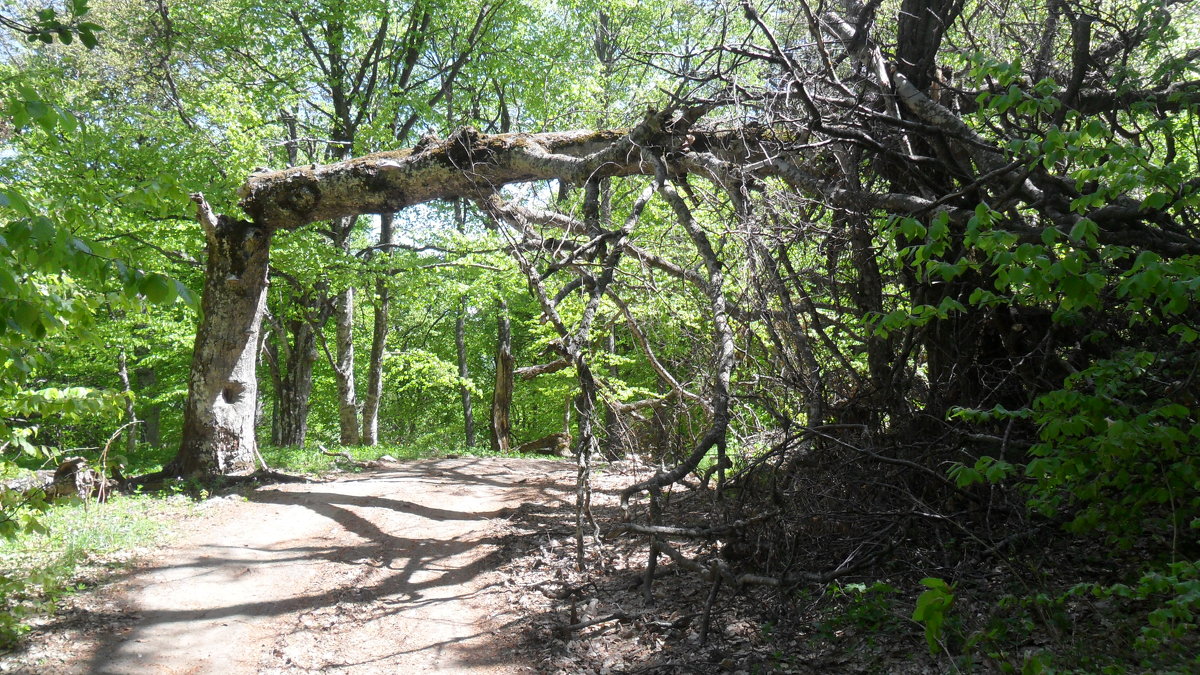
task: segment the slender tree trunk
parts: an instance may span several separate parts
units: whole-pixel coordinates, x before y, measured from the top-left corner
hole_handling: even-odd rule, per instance
[[[465,295],[460,297],[460,306],[456,324],[456,341],[459,375],[462,381],[460,388],[464,419],[465,439],[467,447],[473,447],[475,443],[475,428],[472,399],[468,384],[469,372],[465,339],[465,317],[467,309],[467,299]]]
[[[315,337],[312,325],[304,319],[295,319],[288,322],[293,342],[285,365],[278,396],[280,412],[280,432],[279,445],[287,447],[301,447],[305,444],[307,431],[307,422],[312,386],[313,367],[317,356]]]
[[[617,459],[621,454],[621,443],[619,423],[619,418],[611,405],[605,405],[604,432],[603,448],[605,456],[610,459]],[[607,349],[610,354],[616,355],[616,337],[615,329],[610,331],[607,340]],[[608,369],[609,377],[615,380],[619,377],[619,367],[613,362]]]
[[[382,395],[383,373],[383,360],[389,328],[390,290],[386,280],[380,277],[375,284],[376,295],[374,306],[374,317],[371,352],[369,357],[367,390],[362,413],[362,445],[373,446],[378,443],[378,412]],[[394,214],[386,213],[380,215],[380,231],[379,242],[381,246],[394,245]],[[382,254],[387,255],[389,249],[383,249]]]
[[[506,453],[511,449],[511,408],[514,384],[514,361],[512,352],[511,323],[507,310],[507,304],[500,298],[497,302],[497,343],[495,363],[496,371],[492,409],[492,451]]]
[[[355,374],[353,332],[354,288],[350,287],[338,294],[335,301],[337,362],[335,368],[339,399],[340,441],[342,445],[357,445],[360,441],[357,403],[354,378]]]
[[[579,354],[575,361],[581,392],[577,398],[579,430],[577,452],[576,511],[575,516],[576,566],[579,571],[586,570],[585,521],[591,520],[591,486],[590,482],[591,458],[598,444],[594,433],[595,409],[597,394],[596,383],[584,358]],[[593,530],[596,526],[592,520]]]
[[[280,416],[278,388],[275,395],[271,401],[271,444],[275,446],[282,445],[281,439],[282,431]]]
[[[283,388],[282,366],[280,360],[280,350],[275,340],[267,339],[264,350],[274,393],[271,400],[271,427],[270,444],[277,447],[282,445],[281,435],[282,429],[280,421],[280,404]],[[281,326],[276,339],[286,339],[286,335],[282,334]]]
[[[125,396],[125,422],[127,426],[125,432],[125,439],[126,451],[129,455],[136,451],[137,439],[137,418],[134,403],[134,398],[130,382],[126,351],[123,347],[119,352],[118,359],[118,374],[122,387],[122,392]]]
[[[466,295],[461,295],[455,333],[457,352],[458,369],[461,382],[460,388],[463,411],[466,447],[471,447],[475,446],[475,424],[471,393],[468,385],[469,373],[465,336],[465,321],[468,307]],[[458,230],[461,234],[465,228],[465,209],[462,201],[458,199],[455,203],[455,216]]]
[[[142,437],[149,446],[156,448],[161,447],[161,403],[151,403],[144,406],[142,410]],[[153,390],[157,383],[156,373],[153,367],[144,367],[135,369],[135,377],[139,390],[144,393]],[[136,352],[134,356],[139,356]]]
[[[334,297],[334,309],[336,328],[335,353],[333,366],[338,393],[338,405],[340,432],[340,444],[345,445],[358,445],[360,441],[360,428],[355,383],[355,360],[353,336],[354,310],[354,288],[352,284]],[[334,219],[332,229],[335,234],[333,243],[344,251],[348,251],[350,239],[357,217]]]
[[[249,222],[214,215],[201,195],[197,194],[198,215],[206,233],[208,257],[201,320],[197,333],[189,382],[189,396],[184,410],[183,439],[177,455],[163,470],[167,475],[222,474],[252,470],[257,452],[254,419],[257,391],[256,363],[261,325],[265,310],[269,248],[272,231]]]

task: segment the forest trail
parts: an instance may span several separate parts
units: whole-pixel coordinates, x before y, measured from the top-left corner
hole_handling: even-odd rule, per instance
[[[570,473],[566,465],[550,461],[462,458],[408,462],[324,482],[270,486],[251,492],[247,500],[225,498],[196,521],[186,523],[176,539],[110,592],[130,622],[114,633],[100,634],[62,667],[64,672],[152,674],[314,672],[389,673],[450,672],[501,674],[531,672],[528,666],[514,661],[513,636],[504,626],[516,617],[494,590],[492,573],[505,533],[505,516],[522,503],[562,504]]]

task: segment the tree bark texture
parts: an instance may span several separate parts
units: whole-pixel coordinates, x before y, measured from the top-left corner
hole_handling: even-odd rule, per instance
[[[534,134],[516,133],[484,135],[468,126],[446,139],[410,149],[379,153],[336,163],[253,174],[241,189],[242,207],[257,221],[281,229],[292,229],[315,221],[357,215],[391,212],[437,199],[475,198],[502,184],[560,178],[581,184],[591,177],[653,173],[639,159],[629,130],[575,131]],[[703,141],[745,147],[745,142],[730,135],[710,134]]]
[[[313,370],[317,355],[317,348],[312,325],[302,317],[288,321],[291,344],[286,356],[278,394],[279,408],[280,445],[286,447],[301,447],[306,443],[308,414],[313,383]],[[279,338],[287,341],[290,337],[285,334]]]
[[[497,300],[497,341],[495,361],[496,369],[492,408],[492,440],[491,449],[495,452],[507,453],[511,448],[511,411],[514,383],[514,361],[512,351],[511,322],[507,312],[507,304],[502,300]]]
[[[337,385],[340,438],[341,445],[358,445],[361,439],[355,376],[355,354],[353,337],[354,323],[355,290],[353,284],[338,293],[333,301],[336,327],[335,352],[332,364]],[[345,252],[349,250],[350,240],[357,218],[353,217],[336,218],[331,225],[333,236],[333,244]],[[322,329],[320,324],[315,329]]]
[[[165,473],[176,475],[225,474],[252,470],[257,452],[254,424],[257,395],[256,364],[259,332],[265,309],[269,247],[272,231],[253,223],[214,214],[201,194],[192,197],[197,204],[199,219],[206,233],[208,260],[202,306],[203,317],[197,333],[189,382],[189,395],[184,412],[183,437],[179,453],[164,469]]]
[[[378,443],[378,414],[382,396],[383,374],[383,361],[389,329],[390,289],[385,279],[381,278],[375,282],[375,300],[373,310],[373,321],[372,344],[368,363],[367,386],[362,415],[362,445],[373,446]],[[394,213],[380,214],[380,229],[379,244],[383,246],[395,244],[394,225]]]
[[[338,390],[338,402],[340,429],[340,441],[342,445],[358,445],[360,441],[357,401],[355,383],[355,360],[353,337],[354,287],[349,287],[337,295],[335,301],[336,341],[336,355],[335,374]]]

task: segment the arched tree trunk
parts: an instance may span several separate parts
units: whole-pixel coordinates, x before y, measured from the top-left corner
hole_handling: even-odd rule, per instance
[[[265,309],[269,247],[272,231],[249,222],[214,215],[201,194],[192,197],[198,206],[198,217],[206,232],[208,261],[202,307],[203,315],[197,334],[189,383],[189,397],[184,411],[183,438],[179,453],[163,470],[170,475],[225,474],[252,470],[257,452],[254,424],[257,393],[256,363],[261,323]]]

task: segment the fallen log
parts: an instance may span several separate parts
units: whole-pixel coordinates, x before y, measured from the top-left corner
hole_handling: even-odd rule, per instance
[[[55,470],[37,470],[31,475],[5,481],[0,484],[0,489],[16,492],[22,495],[29,495],[36,491],[41,491],[48,502],[65,497],[74,496],[87,500],[103,486],[107,485],[107,481],[101,474],[90,467],[86,459],[81,457],[70,457],[63,460]]]
[[[515,453],[530,453],[540,451],[550,451],[543,454],[553,454],[564,457],[571,456],[571,436],[563,432],[556,432],[535,440],[530,441],[515,448]]]

